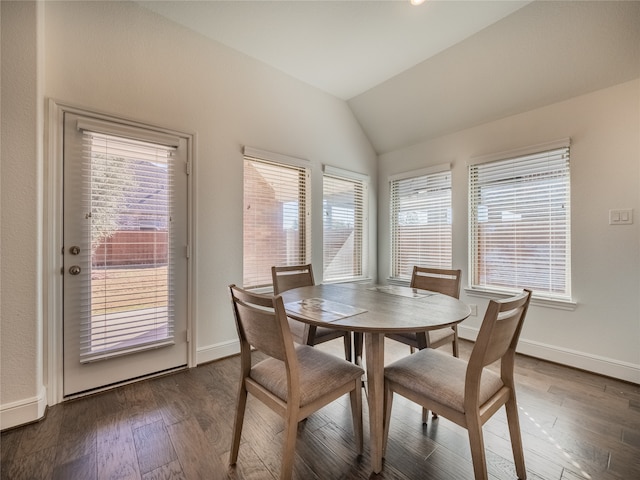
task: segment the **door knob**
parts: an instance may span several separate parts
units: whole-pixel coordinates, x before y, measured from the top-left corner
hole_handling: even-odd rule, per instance
[[[76,265],[74,265],[69,268],[69,273],[72,275],[78,275],[81,271],[81,270],[80,266]]]
[[[80,252],[80,248],[77,246],[73,246],[69,248],[69,250],[70,254],[74,255],[78,255]]]

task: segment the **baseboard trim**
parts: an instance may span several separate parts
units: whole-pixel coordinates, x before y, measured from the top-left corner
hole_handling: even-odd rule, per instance
[[[605,357],[590,354],[533,341],[521,338],[518,345],[518,352],[533,357],[610,377],[640,385],[640,366]],[[235,340],[198,348],[197,354],[197,364],[210,362],[240,353],[239,341]],[[467,340],[475,341],[478,330],[460,325],[458,328],[460,337]]]
[[[40,420],[45,415],[47,404],[47,397],[46,390],[43,386],[37,396],[32,397],[13,402],[0,406],[0,430],[8,429]]]
[[[240,345],[238,340],[234,340],[232,341],[224,342],[204,347],[200,347],[197,349],[196,358],[197,365],[221,359],[230,356],[238,354],[240,351]]]
[[[518,353],[583,370],[629,382],[640,385],[640,365],[634,364],[613,359],[555,346],[521,338],[517,349]],[[460,326],[458,328],[460,338],[475,341],[478,329]]]

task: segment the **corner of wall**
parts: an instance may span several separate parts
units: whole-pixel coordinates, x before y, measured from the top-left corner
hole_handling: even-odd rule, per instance
[[[240,351],[240,345],[238,340],[233,340],[231,341],[214,344],[204,347],[200,347],[197,349],[196,360],[196,364],[199,365],[217,360],[238,354]]]
[[[45,413],[47,405],[47,400],[46,388],[42,387],[37,396],[16,401],[0,406],[0,431],[33,422],[42,419]]]

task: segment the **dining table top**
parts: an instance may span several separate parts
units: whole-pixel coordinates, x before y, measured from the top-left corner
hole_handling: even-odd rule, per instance
[[[454,325],[467,318],[471,312],[470,307],[458,299],[439,293],[402,286],[353,283],[339,283],[337,284],[323,284],[301,287],[286,291],[281,294],[288,316],[313,325],[365,333],[367,332],[390,333],[428,331]]]
[[[471,312],[470,307],[458,299],[439,293],[402,286],[353,283],[323,284],[295,288],[281,293],[287,316],[312,325],[321,326],[361,333],[364,337],[367,395],[369,406],[371,465],[373,473],[380,473],[383,465],[384,395],[384,339],[386,334],[427,331],[455,325],[467,318]],[[361,364],[361,359],[356,357],[356,363]]]

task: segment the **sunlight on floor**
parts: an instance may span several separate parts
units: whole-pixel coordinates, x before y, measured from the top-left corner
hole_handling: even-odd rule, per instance
[[[572,458],[570,454],[563,449],[558,443],[534,418],[530,416],[528,412],[521,407],[519,408],[524,414],[543,434],[547,436],[548,440],[559,450],[563,453],[563,454],[569,461],[580,473],[585,479],[593,479],[588,473],[584,471],[580,465]]]

